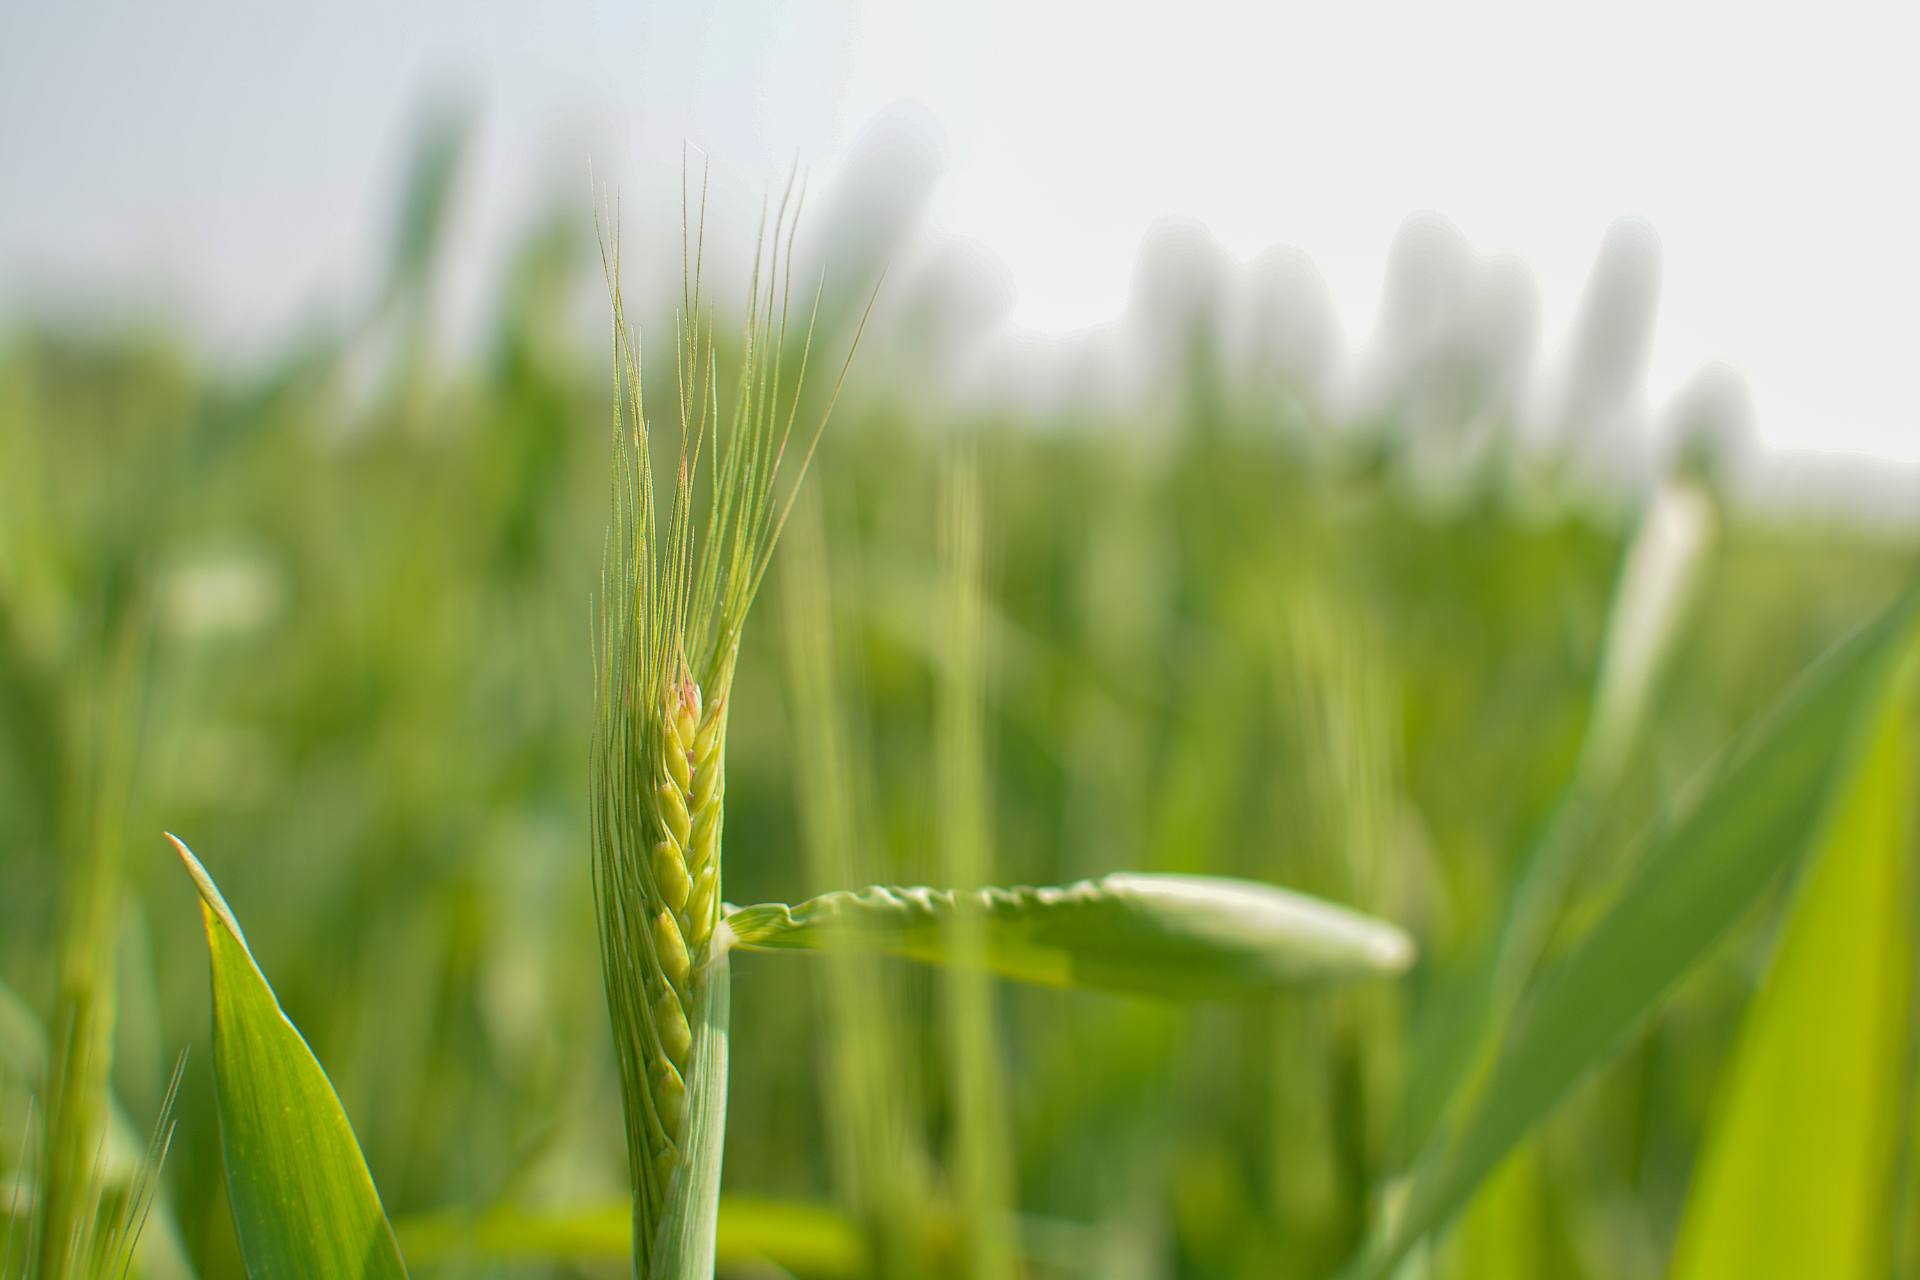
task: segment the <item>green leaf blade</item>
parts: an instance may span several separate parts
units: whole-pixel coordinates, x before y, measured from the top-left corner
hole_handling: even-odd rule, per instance
[[[882,886],[826,894],[795,906],[765,904],[732,910],[728,918],[737,945],[756,950],[862,949],[940,966],[952,962],[947,923],[960,914],[981,921],[984,967],[1007,979],[1055,987],[1083,987],[1177,999],[1234,997],[1297,984],[1386,976],[1404,971],[1414,958],[1411,940],[1392,925],[1315,898],[1248,881],[1187,875],[1117,874],[1064,886],[991,888],[967,892]]]
[[[1871,713],[1881,705],[1894,664],[1910,645],[1917,596],[1910,592],[1812,667],[1715,776],[1694,807],[1643,854],[1637,873],[1604,916],[1543,979],[1525,1004],[1452,1144],[1417,1165],[1399,1218],[1348,1273],[1373,1280],[1390,1276],[1413,1244],[1452,1221],[1483,1181],[1584,1076],[1612,1056],[1674,986],[1818,837],[1835,792],[1860,760]]]
[[[1898,1159],[1897,1135],[1907,1043],[1913,928],[1909,863],[1913,828],[1913,751],[1903,698],[1890,700],[1870,754],[1836,819],[1793,912],[1768,977],[1753,1004],[1695,1175],[1672,1272],[1676,1280],[1739,1275],[1757,1280],[1818,1275],[1834,1280],[1863,1280],[1889,1274]]]
[[[392,1231],[348,1119],[326,1075],[300,1033],[284,1015],[270,986],[251,955],[237,921],[208,874],[184,843],[168,835],[200,893],[212,969],[216,1091],[222,1143],[235,1227],[251,1280],[404,1280],[407,1274]]]

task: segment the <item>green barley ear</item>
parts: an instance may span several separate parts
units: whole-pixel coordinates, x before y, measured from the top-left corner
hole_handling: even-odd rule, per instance
[[[684,286],[675,322],[677,461],[657,507],[654,442],[643,405],[640,350],[621,298],[618,228],[611,216],[600,223],[603,261],[613,309],[614,386],[612,511],[595,626],[597,722],[591,762],[591,828],[603,969],[621,1079],[634,1213],[635,1275],[663,1280],[711,1276],[724,1123],[728,1002],[727,932],[720,928],[725,746],[732,680],[742,627],[840,384],[794,458],[788,458],[819,301],[790,327],[793,244],[800,202],[791,179],[755,254],[736,369],[720,371],[702,277],[705,188],[697,217],[687,218],[683,183]]]

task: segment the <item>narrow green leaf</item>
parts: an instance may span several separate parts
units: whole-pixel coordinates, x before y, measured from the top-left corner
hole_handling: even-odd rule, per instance
[[[1545,1266],[1552,1223],[1547,1200],[1549,1187],[1538,1142],[1524,1144],[1489,1179],[1448,1243],[1447,1264],[1440,1273],[1482,1280],[1530,1280],[1554,1272]]]
[[[447,1212],[399,1222],[396,1230],[418,1266],[452,1262],[563,1262],[578,1265],[626,1263],[632,1244],[631,1204],[624,1200],[549,1211],[502,1208],[479,1214]],[[870,1271],[859,1229],[847,1217],[827,1205],[728,1195],[719,1201],[716,1261],[725,1266],[769,1261],[783,1270],[816,1280],[867,1275]]]
[[[985,652],[982,619],[985,571],[981,528],[982,508],[977,459],[963,451],[950,466],[942,488],[942,553],[947,581],[936,623],[944,642],[935,706],[934,770],[939,855],[943,875],[950,883],[975,884],[992,879],[992,795],[987,780]],[[983,913],[961,910],[946,916],[941,949],[952,961],[941,982],[952,1120],[952,1174],[966,1230],[960,1274],[971,1280],[1009,1280],[1018,1274],[1016,1237],[1010,1226],[1017,1194],[1002,1065],[995,1043],[995,991],[986,971],[990,929]]]
[[[347,1117],[325,1074],[299,1032],[283,1014],[272,989],[251,956],[238,923],[205,869],[181,841],[168,835],[200,893],[211,960],[214,1007],[214,1060],[221,1136],[236,1232],[251,1280],[385,1280],[407,1276],[394,1237]]]
[[[1913,753],[1904,698],[1890,698],[1871,751],[1834,823],[1795,907],[1765,983],[1753,1004],[1694,1178],[1673,1269],[1674,1280],[1706,1280],[1727,1276],[1865,1280],[1890,1274],[1900,1108],[1907,1048],[1913,928],[1909,878],[1913,814]]]
[[[1291,984],[1396,974],[1412,963],[1411,939],[1390,924],[1312,897],[1239,879],[1178,875],[1114,874],[1061,887],[986,888],[967,892],[882,886],[826,894],[795,906],[768,904],[731,909],[728,919],[736,944],[754,950],[852,949],[873,951],[937,965],[951,961],[949,921],[962,912],[981,922],[982,961],[989,971],[1014,980],[1060,987],[1088,987],[1176,998],[1236,997]]]
[[[166,1092],[152,1131],[143,1134],[111,1091],[107,1096],[107,1126],[104,1142],[96,1149],[94,1172],[96,1204],[118,1202],[119,1218],[108,1229],[118,1231],[120,1247],[134,1249],[140,1274],[150,1280],[173,1280],[194,1275],[168,1205],[153,1193],[174,1123],[172,1103],[183,1060]],[[3,1105],[21,1097],[30,1098],[45,1085],[50,1040],[35,1013],[17,993],[0,979],[0,1117],[12,1119]],[[12,1211],[24,1207],[13,1199],[14,1192],[24,1195],[23,1184],[9,1192],[0,1177],[0,1277],[13,1278],[9,1249]],[[0,1168],[0,1172],[22,1179],[26,1170]]]
[[[1657,837],[1614,906],[1541,982],[1522,1010],[1452,1144],[1416,1169],[1395,1226],[1357,1261],[1350,1275],[1385,1278],[1416,1241],[1451,1222],[1482,1182],[1584,1075],[1610,1058],[1667,993],[1786,870],[1797,863],[1818,832],[1837,784],[1850,777],[1861,747],[1863,723],[1885,694],[1889,671],[1911,636],[1915,596],[1911,593],[1817,662],[1720,770],[1685,817]]]
[[[433,263],[444,238],[460,165],[471,131],[471,113],[458,103],[446,101],[434,104],[421,121],[414,142],[388,278],[390,289],[397,291],[421,281]]]
[[[873,1262],[862,1273],[884,1276],[926,1275],[933,1267],[926,1246],[931,1170],[916,1083],[906,1064],[916,1058],[899,999],[899,974],[878,958],[845,953],[828,957],[820,972],[822,1131],[832,1163],[834,1198],[857,1221]],[[841,665],[830,603],[844,596],[843,584],[831,578],[823,503],[804,501],[786,535],[779,596],[790,680],[794,796],[807,872],[815,884],[863,884],[875,845],[862,787],[873,775],[857,705],[840,683]],[[721,1227],[724,1246],[728,1210],[723,1202]]]

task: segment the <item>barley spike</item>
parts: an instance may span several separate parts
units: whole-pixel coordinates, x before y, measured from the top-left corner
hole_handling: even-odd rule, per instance
[[[726,728],[740,632],[821,429],[788,452],[812,337],[812,317],[801,310],[806,336],[788,330],[793,207],[783,200],[751,276],[737,370],[721,375],[710,305],[701,293],[697,253],[689,256],[687,290],[672,330],[677,367],[679,463],[656,474],[652,425],[642,406],[639,340],[628,324],[620,294],[617,228],[601,223],[602,260],[613,305],[613,485],[601,588],[593,617],[597,710],[589,812],[602,964],[620,1077],[632,1191],[636,1277],[711,1273],[712,1221],[717,1210],[720,1127],[724,1115],[727,982],[725,950],[714,943],[721,910]]]

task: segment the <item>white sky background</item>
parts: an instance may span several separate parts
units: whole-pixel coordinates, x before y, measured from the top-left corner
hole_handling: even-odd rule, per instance
[[[930,210],[934,229],[979,243],[1006,266],[1019,327],[1057,333],[1117,316],[1143,234],[1163,215],[1197,218],[1243,259],[1274,243],[1297,246],[1319,264],[1354,350],[1370,336],[1390,242],[1410,213],[1444,214],[1481,251],[1514,254],[1535,273],[1547,353],[1559,349],[1604,229],[1623,214],[1645,218],[1661,237],[1663,300],[1649,383],[1656,405],[1706,361],[1731,363],[1751,385],[1760,436],[1775,449],[1866,454],[1920,464],[1920,143],[1920,21],[1914,6],[1838,0],[1788,17],[1754,4],[1362,3],[1282,7],[1212,0],[1135,7],[1036,0],[937,5],[868,0],[637,5],[561,0],[525,9],[470,0],[287,7],[185,0],[164,4],[0,0],[0,315],[53,305],[144,304],[192,320],[214,351],[244,352],[291,333],[306,315],[355,306],[380,277],[408,145],[424,101],[448,86],[471,91],[481,116],[456,233],[453,290],[483,310],[506,244],[556,188],[584,190],[587,158],[641,206],[661,174],[676,182],[681,138],[704,145],[727,181],[757,190],[796,157],[827,178],[879,114],[909,103],[941,141],[945,167]]]

